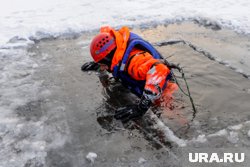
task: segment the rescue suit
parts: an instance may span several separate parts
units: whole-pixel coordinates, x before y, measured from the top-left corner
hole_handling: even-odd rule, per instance
[[[171,76],[171,72],[169,68],[160,60],[162,58],[159,52],[149,43],[137,35],[129,31],[127,27],[123,27],[118,32],[109,27],[101,27],[101,32],[110,32],[114,34],[116,41],[117,46],[116,51],[112,60],[111,69],[112,73],[115,78],[120,79],[123,85],[129,89],[140,98],[144,95],[148,99],[152,101],[159,99],[163,91],[166,87]]]
[[[152,103],[156,103],[162,96],[164,90],[174,90],[167,88],[174,84],[169,82],[172,72],[165,64],[159,52],[149,43],[137,35],[129,31],[128,27],[123,27],[117,31],[109,27],[102,27],[100,34],[93,39],[90,46],[90,51],[94,61],[86,63],[82,66],[82,70],[86,71],[89,69],[97,69],[100,64],[103,64],[109,68],[108,71],[112,72],[113,76],[118,80],[120,80],[123,85],[140,98],[140,102],[136,105],[128,106],[117,110],[114,117],[123,121],[124,122],[140,117],[146,113]]]

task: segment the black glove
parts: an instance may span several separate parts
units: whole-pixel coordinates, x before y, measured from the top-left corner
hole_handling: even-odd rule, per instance
[[[95,61],[90,61],[92,62],[87,62],[82,65],[81,70],[84,71],[97,71],[99,69],[100,65],[99,64],[94,62]]]
[[[110,84],[109,76],[106,71],[101,71],[99,74],[99,79],[103,86],[104,87],[108,87]]]
[[[137,105],[130,105],[132,106],[128,106],[117,109],[114,117],[116,117],[114,118],[120,120],[124,123],[128,122],[128,121],[133,119],[140,118],[143,114],[144,116],[144,112],[142,110],[141,112]]]
[[[124,123],[128,122],[130,120],[137,119],[141,117],[146,113],[149,108],[151,104],[151,101],[147,99],[143,96],[141,99],[140,103],[137,105],[133,105],[124,107],[117,110],[114,117],[117,119],[121,120]]]

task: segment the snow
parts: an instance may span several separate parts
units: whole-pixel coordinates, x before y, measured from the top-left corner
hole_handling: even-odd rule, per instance
[[[240,130],[243,126],[243,124],[240,124],[236,125],[227,127],[231,130]]]
[[[205,135],[206,134],[201,134],[188,141],[187,140],[187,144],[198,143],[204,143],[208,142],[213,138],[224,138],[228,141],[233,144],[237,144],[237,143],[241,142],[242,138],[240,139],[241,130],[247,128],[250,122],[250,121],[246,121],[240,124],[229,126],[225,129],[222,129],[214,133],[209,134]],[[247,135],[250,139],[250,130],[247,131]]]
[[[87,158],[91,163],[95,163],[94,162],[97,157],[97,154],[93,152],[89,152],[86,156],[86,160]]]
[[[208,137],[218,137],[219,135],[219,137],[223,136],[227,136],[228,133],[226,129],[221,129],[223,130],[219,130],[218,132],[211,134],[208,135]]]
[[[203,143],[207,142],[207,138],[206,138],[205,134],[200,134],[202,135],[198,135],[197,138],[193,138],[190,142],[197,143]]]
[[[146,162],[146,160],[144,158],[140,157],[138,161],[139,164],[142,164]]]
[[[106,25],[108,24],[113,26],[130,25],[138,25],[147,23],[156,24],[162,22],[166,22],[179,21],[187,19],[193,19],[200,20],[209,19],[205,22],[216,22],[222,26],[229,27],[239,32],[250,33],[250,2],[247,0],[233,1],[235,0],[220,0],[222,1],[212,0],[206,1],[200,0],[196,1],[190,0],[174,0],[170,1],[160,0],[156,1],[142,0],[135,1],[123,0],[116,0],[102,1],[94,0],[90,1],[76,0],[72,1],[68,0],[56,0],[52,1],[46,0],[36,0],[38,1],[26,0],[21,1],[17,0],[8,1],[2,2],[0,13],[0,44],[4,44],[13,37],[22,37],[22,39],[38,39],[52,37],[57,37],[63,35],[74,35],[83,31],[89,31],[97,29],[102,25]]]
[[[187,141],[177,137],[174,133],[169,127],[165,126],[165,124],[159,119],[158,118],[155,114],[151,113],[150,114],[150,118],[155,121],[155,125],[154,125],[156,128],[161,130],[164,134],[166,139],[167,139],[172,142],[176,144],[180,147],[185,147],[187,145]]]

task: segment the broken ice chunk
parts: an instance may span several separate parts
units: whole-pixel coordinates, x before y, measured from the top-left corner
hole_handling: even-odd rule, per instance
[[[138,161],[139,164],[142,164],[146,162],[146,160],[144,158],[140,157]]]
[[[97,157],[97,154],[93,152],[89,152],[86,157],[86,159],[90,161],[91,163],[95,163],[94,162]]]

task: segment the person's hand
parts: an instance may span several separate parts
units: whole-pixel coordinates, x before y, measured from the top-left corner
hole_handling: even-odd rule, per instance
[[[150,107],[152,102],[147,98],[143,95],[138,105],[132,105],[117,109],[114,117],[119,120],[120,120],[125,123],[125,122],[129,122],[127,121],[137,119],[143,116],[147,111]]]
[[[102,86],[106,88],[107,87],[111,84],[110,83],[109,76],[106,71],[100,71],[99,75],[99,79],[102,84]]]
[[[115,114],[114,117],[116,119],[120,120],[124,123],[125,123],[131,120],[137,119],[144,115],[145,111],[144,113],[143,111],[139,109],[137,105],[130,105],[132,106],[128,106],[117,109]]]
[[[95,61],[90,61],[92,62],[87,62],[82,65],[81,70],[84,71],[97,71],[100,67],[100,65],[99,64],[94,62]]]

